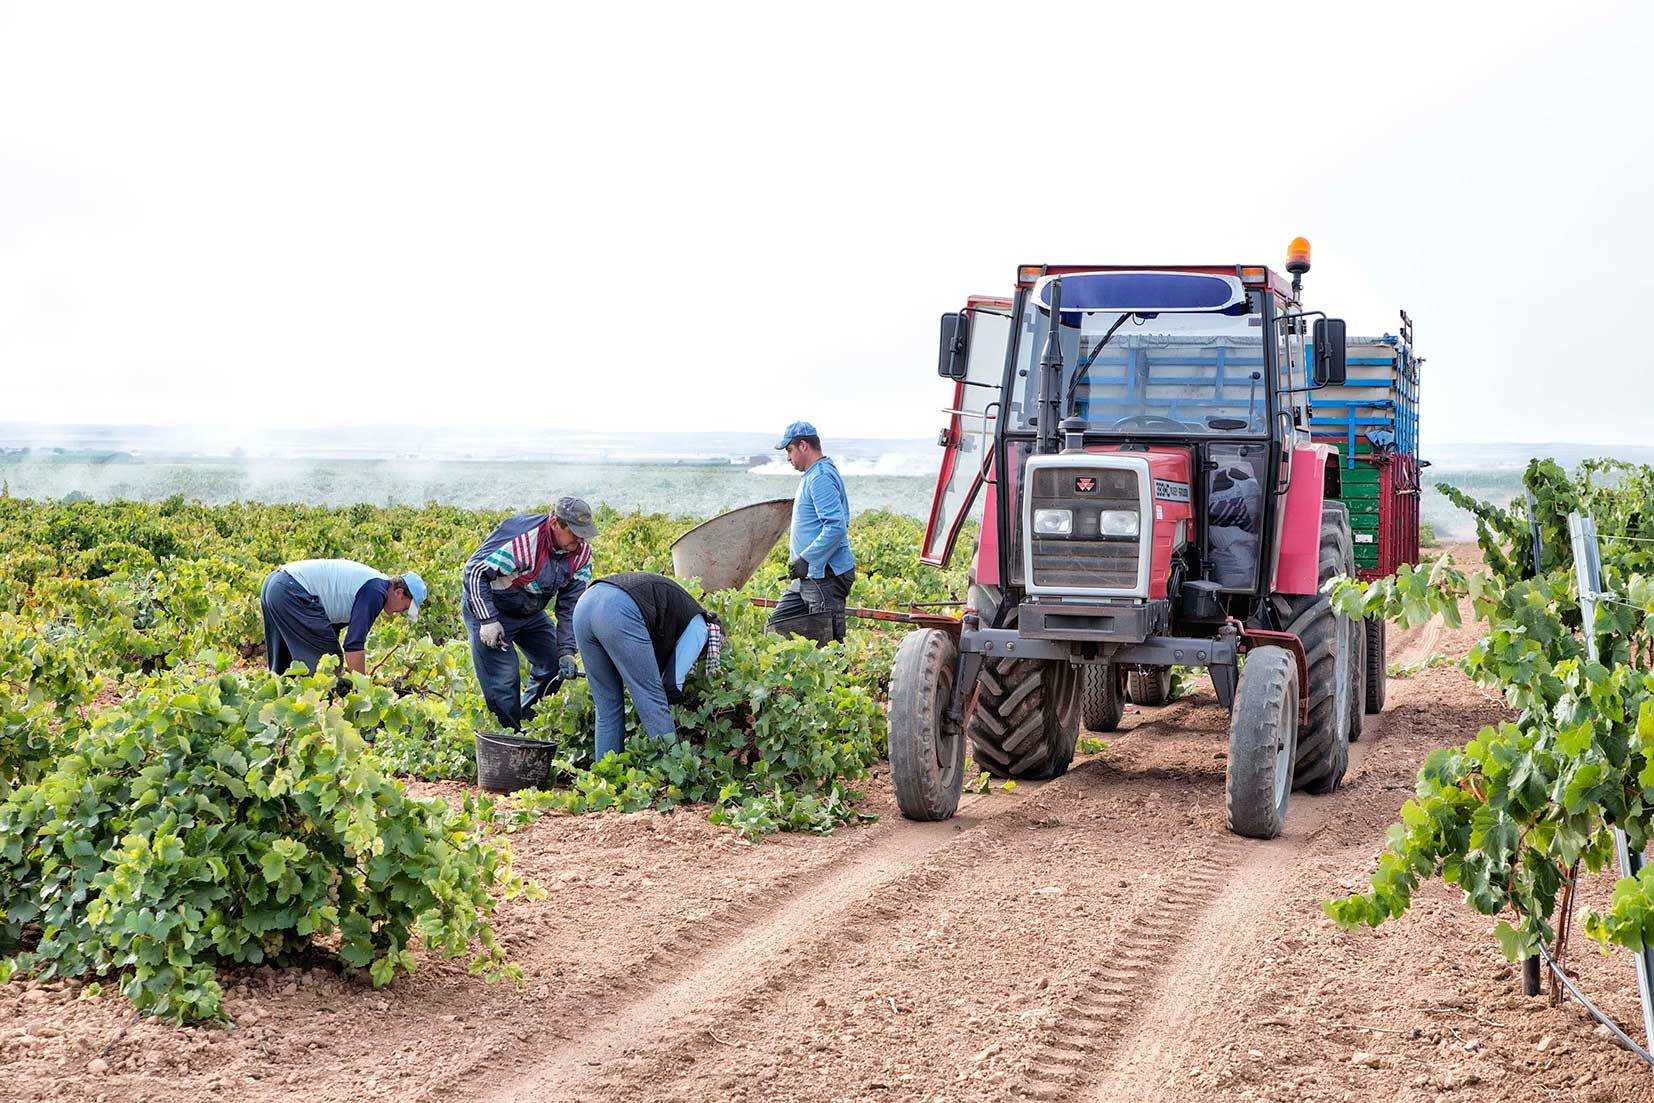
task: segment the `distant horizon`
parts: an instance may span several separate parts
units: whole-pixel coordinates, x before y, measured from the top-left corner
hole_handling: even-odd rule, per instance
[[[608,437],[629,440],[645,440],[666,437],[773,437],[769,430],[753,428],[634,430],[522,424],[486,425],[471,423],[427,424],[391,421],[356,422],[340,426],[288,424],[231,425],[210,426],[200,422],[37,421],[21,419],[0,421],[0,448],[11,445],[6,437],[12,430],[111,431],[173,432],[217,437],[257,435],[335,435],[341,432],[375,433],[414,432],[425,434],[466,434],[499,433],[513,438],[521,434],[558,434],[583,438]],[[1558,438],[1530,440],[1505,438],[1489,439],[1460,439],[1434,441],[1437,447],[1502,447],[1525,448],[1557,447],[1654,451],[1654,443],[1625,441],[1605,442]],[[823,439],[852,442],[933,443],[935,434],[904,436],[854,432],[836,433],[823,427]],[[1425,448],[1433,446],[1426,433]]]

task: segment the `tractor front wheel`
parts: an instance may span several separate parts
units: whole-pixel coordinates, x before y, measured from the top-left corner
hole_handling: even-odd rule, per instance
[[[1297,659],[1283,647],[1265,646],[1252,649],[1246,656],[1239,677],[1232,711],[1225,794],[1229,830],[1251,838],[1270,839],[1281,834],[1293,781],[1298,725],[1299,697]]]
[[[910,632],[900,644],[892,671],[888,720],[889,757],[895,793],[902,816],[917,821],[938,821],[954,816],[962,791],[964,742],[957,725],[948,721],[956,671],[957,649],[953,638],[940,629],[923,629]]]

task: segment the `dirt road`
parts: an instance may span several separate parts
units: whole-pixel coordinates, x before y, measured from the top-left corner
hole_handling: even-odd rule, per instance
[[[377,994],[327,970],[249,970],[233,978],[234,1031],[136,1025],[118,1000],[66,985],[0,988],[0,1099],[420,1099],[526,1103],[530,1100],[1195,1100],[1434,1099],[1654,1099],[1654,1076],[1600,1038],[1581,1012],[1521,997],[1516,971],[1499,957],[1485,921],[1438,884],[1423,891],[1408,918],[1374,932],[1340,934],[1320,912],[1320,901],[1360,883],[1426,752],[1500,717],[1502,707],[1448,665],[1390,681],[1390,709],[1368,721],[1344,789],[1322,799],[1295,794],[1285,835],[1267,844],[1238,839],[1223,830],[1224,716],[1206,692],[1157,710],[1130,710],[1122,730],[1059,781],[969,797],[955,821],[915,826],[895,815],[883,777],[869,787],[879,823],[823,838],[781,838],[750,847],[691,813],[546,819],[514,837],[520,866],[550,890],[546,902],[508,904],[498,923],[528,979],[521,989],[486,986],[454,966],[424,961],[417,975]],[[1627,959],[1585,953],[1576,964],[1587,988],[1624,1023],[1637,1022],[1636,989]],[[1392,642],[1391,659],[1405,664],[1465,650],[1475,634],[1435,627]],[[1611,882],[1599,877],[1585,895],[1600,902]]]

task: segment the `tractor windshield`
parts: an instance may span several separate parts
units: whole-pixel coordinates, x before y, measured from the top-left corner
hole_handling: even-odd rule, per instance
[[[1255,312],[1064,311],[1059,329],[1063,363],[1062,393],[1064,413],[1084,418],[1092,432],[1153,432],[1223,435],[1259,434],[1268,424],[1262,314]],[[1031,294],[1018,323],[1017,371],[1007,417],[1010,428],[1033,428],[1038,410],[1039,362],[1045,350],[1050,315]]]

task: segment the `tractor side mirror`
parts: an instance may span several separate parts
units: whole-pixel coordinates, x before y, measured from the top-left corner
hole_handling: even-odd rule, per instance
[[[966,376],[969,339],[969,322],[966,312],[946,313],[941,318],[938,370],[939,377],[962,381]]]
[[[1315,356],[1314,371],[1314,386],[1341,385],[1346,381],[1347,367],[1346,325],[1344,319],[1316,318],[1313,326],[1312,341]]]

